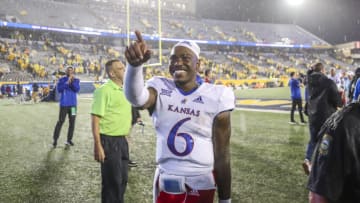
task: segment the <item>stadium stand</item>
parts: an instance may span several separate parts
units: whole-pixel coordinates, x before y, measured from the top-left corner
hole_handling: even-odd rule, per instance
[[[202,44],[202,70],[211,69],[218,82],[237,86],[246,85],[250,87],[266,87],[269,81],[272,82],[270,86],[282,85],[288,77],[289,72],[296,70],[302,73],[315,62],[322,62],[329,67],[334,67],[339,70],[354,70],[354,65],[337,59],[330,44],[312,34],[300,27],[293,24],[281,24],[259,23],[228,21],[204,19],[190,14],[180,19],[173,11],[163,10],[162,15],[162,38],[184,38],[194,40],[206,40],[230,42],[234,43],[241,42],[246,45],[209,45]],[[99,37],[90,35],[0,27],[0,81],[6,82],[23,81],[51,81],[56,79],[56,73],[63,71],[64,65],[72,65],[82,81],[97,81],[103,79],[104,73],[103,69],[105,61],[111,58],[119,58],[124,61],[123,51],[126,44],[126,39],[113,36]],[[51,26],[84,30],[92,28],[109,30],[118,34],[126,34],[126,10],[124,4],[86,3],[77,3],[78,1],[15,0],[4,0],[0,9],[0,20],[10,22],[24,23],[42,26]],[[158,31],[156,8],[149,8],[135,7],[130,10],[132,28],[141,30],[150,36],[156,36]],[[154,49],[155,56],[161,54],[163,65],[146,69],[146,78],[150,78],[153,73],[167,75],[167,56],[172,42],[163,42],[163,54]],[[315,48],[286,48],[286,45],[307,45]],[[246,46],[247,43],[253,43],[258,46]],[[153,57],[151,63],[156,63],[157,57]],[[269,47],[268,44],[279,45],[278,47]],[[142,16],[135,16],[136,12],[141,12]],[[156,47],[156,40],[151,44]]]
[[[235,41],[263,43],[309,44],[329,45],[329,44],[299,27],[291,24],[286,25],[282,24],[256,23],[245,22],[225,21],[193,18],[187,19],[179,18],[172,14],[165,11],[163,14],[164,24],[170,26],[163,26],[164,37],[181,38],[186,34],[188,39],[197,39]],[[74,28],[89,28],[108,29],[115,30],[121,33],[125,33],[126,27],[126,10],[124,5],[111,4],[98,4],[94,3],[88,4],[81,4],[52,1],[38,0],[21,0],[17,1],[11,0],[4,0],[3,5],[0,9],[2,16],[11,16],[18,22],[40,25],[51,25],[59,27]],[[157,22],[156,9],[141,9],[142,16],[134,15],[140,8],[130,9],[131,22],[132,26],[149,34],[156,32],[157,25],[152,25],[151,22]]]

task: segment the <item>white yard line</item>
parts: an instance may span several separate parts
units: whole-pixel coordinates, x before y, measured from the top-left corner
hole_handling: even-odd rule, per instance
[[[243,111],[261,112],[276,113],[288,114],[291,112],[288,110],[278,110],[264,109],[248,108],[237,107],[234,109],[238,110]]]

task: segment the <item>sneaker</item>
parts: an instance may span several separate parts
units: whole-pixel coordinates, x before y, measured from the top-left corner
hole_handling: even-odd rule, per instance
[[[298,124],[294,121],[287,122],[290,124],[293,125]]]
[[[305,121],[303,122],[301,122],[300,125],[307,125],[307,122]]]
[[[135,161],[129,160],[128,165],[130,167],[137,167],[137,163]]]
[[[74,146],[74,143],[72,141],[69,141],[65,142],[65,145]]]
[[[311,164],[309,160],[307,159],[306,158],[302,164],[303,169],[305,174],[308,175],[310,174],[311,170]]]

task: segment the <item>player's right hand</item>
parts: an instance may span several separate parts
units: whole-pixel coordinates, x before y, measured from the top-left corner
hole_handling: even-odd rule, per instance
[[[132,42],[127,48],[126,46],[125,55],[126,58],[128,63],[134,67],[140,66],[141,65],[149,60],[151,56],[151,51],[148,49],[146,44],[141,35],[140,31],[136,30],[135,33],[137,40]]]

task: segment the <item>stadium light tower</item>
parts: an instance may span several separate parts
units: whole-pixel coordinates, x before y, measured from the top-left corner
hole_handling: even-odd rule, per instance
[[[304,1],[305,0],[286,0],[287,3],[292,6],[297,6],[301,5]]]

